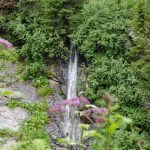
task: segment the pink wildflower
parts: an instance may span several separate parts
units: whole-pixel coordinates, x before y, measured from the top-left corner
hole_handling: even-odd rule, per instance
[[[78,100],[73,100],[75,101],[71,101],[70,105],[77,106],[81,105],[80,104],[80,101]]]
[[[57,112],[64,113],[66,111],[62,109],[60,105],[61,104],[56,104],[56,106],[55,104],[51,110],[50,108],[50,112]]]
[[[69,105],[76,106],[80,105],[80,102],[78,98],[71,98],[73,99],[65,100],[61,101],[61,104],[65,105]]]
[[[61,104],[66,105],[70,104],[69,103],[69,101],[67,100],[63,100],[62,99]]]
[[[105,108],[101,108],[95,107],[97,108],[92,108],[92,111],[95,113],[100,114],[98,113],[103,114],[108,114],[108,110]]]
[[[0,38],[0,45],[2,45],[6,47],[7,48],[12,48],[13,46],[14,45],[10,42],[2,38]]]
[[[84,103],[85,104],[90,104],[90,102],[86,97],[82,96],[80,97],[80,101]]]
[[[83,113],[91,113],[92,111],[92,109],[86,109],[88,110],[84,110]]]

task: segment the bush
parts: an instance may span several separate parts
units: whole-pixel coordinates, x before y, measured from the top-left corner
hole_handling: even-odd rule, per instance
[[[42,63],[36,62],[32,62],[34,63],[29,63],[23,64],[21,68],[20,67],[20,71],[23,71],[21,73],[22,77],[24,80],[28,80],[36,78],[43,75],[45,70],[45,65]]]
[[[117,56],[124,53],[125,49],[125,44],[127,40],[127,36],[125,32],[128,26],[128,17],[126,13],[126,7],[123,6],[120,8],[115,0],[108,1],[100,0],[90,0],[84,7],[82,12],[79,18],[80,18],[81,21],[79,21],[80,23],[76,31],[72,34],[73,39],[79,50],[83,55],[91,61],[91,57],[92,58],[99,53],[104,53],[110,55]]]
[[[99,106],[103,105],[102,100],[101,102],[100,95],[101,95],[106,91],[110,92],[110,93],[115,95],[118,99],[118,100],[120,107],[119,109],[121,113],[122,114],[131,118],[134,120],[135,125],[143,130],[149,131],[148,125],[150,120],[149,117],[148,113],[144,110],[147,99],[145,99],[145,95],[141,88],[139,88],[140,80],[137,78],[132,70],[128,68],[128,64],[121,59],[119,59],[115,60],[115,59],[102,56],[97,56],[89,67],[88,83],[88,87],[86,90],[86,92],[88,96],[92,101],[93,99],[93,103]]]

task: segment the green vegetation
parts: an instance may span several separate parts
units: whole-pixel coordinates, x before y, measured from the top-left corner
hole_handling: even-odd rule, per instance
[[[17,61],[18,57],[17,53],[15,49],[13,50],[4,50],[0,49],[0,59],[3,60],[9,60],[13,62]]]
[[[34,78],[32,82],[34,86],[38,88],[38,91],[37,91],[39,95],[43,97],[49,94],[52,95],[53,94],[53,90],[49,87],[49,81],[46,77],[42,76],[38,76],[40,77]]]
[[[0,129],[0,137],[4,138],[5,137],[17,137],[17,132],[12,131],[8,129]]]
[[[118,3],[114,0],[110,1],[104,0],[89,0],[88,4],[85,4],[80,16],[78,19],[79,24],[77,28],[72,35],[74,42],[77,46],[81,55],[85,60],[84,64],[82,68],[85,72],[86,76],[83,80],[84,86],[81,88],[96,105],[100,106],[104,105],[100,98],[100,95],[107,91],[113,94],[118,98],[118,102],[120,106],[119,111],[121,114],[133,119],[133,127],[136,129],[132,133],[136,135],[143,133],[145,139],[149,142],[149,137],[148,135],[150,131],[149,128],[150,121],[149,106],[149,74],[150,76],[149,67],[149,60],[150,62],[149,53],[150,46],[149,43],[149,36],[150,12],[148,8],[150,4],[148,0],[130,1],[121,1]],[[124,149],[133,149],[130,146]],[[128,128],[124,133],[129,132]],[[128,145],[128,140],[126,144],[124,145]]]
[[[33,80],[33,84],[35,87],[48,86],[49,85],[49,81],[46,77],[40,76],[38,78],[34,78]]]
[[[52,89],[49,88],[51,87],[40,87],[38,90],[38,94],[43,97],[49,94],[52,95],[53,93]]]
[[[101,53],[107,54],[109,56],[117,57],[124,53],[125,49],[124,46],[127,41],[127,35],[125,32],[128,26],[128,21],[129,21],[126,14],[126,10],[125,6],[122,6],[122,9],[120,5],[119,7],[115,0],[110,1],[100,0],[90,0],[88,4],[84,6],[84,8],[81,14],[80,20],[80,24],[75,32],[74,31],[73,38],[75,43],[78,47],[81,53],[87,58],[89,58],[89,62],[96,54]]]
[[[81,58],[81,69],[85,75],[80,83],[82,92],[97,106],[104,106],[101,96],[104,92],[108,92],[118,98],[118,107],[117,112],[121,115],[129,117],[133,120],[132,128],[123,126],[117,130],[111,135],[112,141],[110,142],[111,148],[117,150],[117,146],[125,150],[137,150],[135,149],[145,150],[141,144],[134,144],[138,142],[144,143],[138,140],[150,141],[150,104],[149,100],[150,80],[150,8],[150,0],[91,0],[18,0],[15,7],[5,7],[1,9],[0,24],[0,30],[1,36],[11,41],[15,45],[15,50],[0,50],[0,57],[4,60],[10,58],[15,62],[17,58],[20,63],[19,70],[22,79],[27,80],[32,80],[33,85],[38,88],[38,93],[43,97],[48,94],[53,94],[49,86],[49,82],[48,78],[54,77],[54,73],[49,71],[48,66],[53,63],[57,64],[58,60],[67,60],[69,54],[70,42],[72,41],[74,45],[78,50],[79,57]],[[41,106],[34,104],[27,104],[16,101],[10,101],[9,106],[20,106],[28,110],[31,115],[26,121],[27,126],[23,123],[22,130],[23,138],[25,142],[21,143],[22,148],[28,146],[32,147],[37,142],[43,147],[44,141],[38,141],[34,135],[35,131],[33,128],[41,130],[35,135],[39,138],[44,137],[42,130],[43,125],[46,121]],[[102,146],[100,139],[94,141],[91,146],[93,150],[97,149],[97,145]],[[39,118],[37,117],[36,110],[39,112]],[[6,67],[1,63],[1,69]],[[43,118],[44,123],[40,122]]]
[[[7,11],[3,10],[5,15],[0,17],[0,25],[3,37],[5,37],[14,43],[19,49],[19,60],[26,62],[22,69],[25,70],[25,80],[29,79],[34,78],[35,73],[39,75],[43,75],[43,68],[53,61],[54,58],[59,58],[66,59],[68,54],[68,49],[70,45],[69,42],[69,33],[70,35],[75,27],[76,27],[73,21],[72,17],[77,14],[82,6],[83,1],[77,0],[65,0],[61,1],[57,0],[44,0],[28,1],[20,0],[16,5],[15,9],[11,9],[11,11]],[[39,71],[38,66],[42,66]],[[31,70],[35,71],[33,73]],[[38,72],[36,72],[36,68]],[[29,74],[29,78],[27,78],[28,76]]]
[[[37,103],[26,103],[13,99],[11,99],[8,103],[7,105],[11,108],[18,107],[24,108],[24,109],[28,110],[29,114],[29,117],[22,123],[21,128],[19,132],[20,135],[18,141],[23,141],[19,143],[18,143],[14,150],[32,149],[32,148],[36,142],[38,144],[40,145],[37,145],[37,148],[35,147],[34,146],[35,150],[38,150],[38,146],[41,147],[43,146],[43,150],[44,148],[44,147],[48,149],[49,145],[49,139],[47,134],[44,128],[45,124],[48,123],[48,117],[46,113],[48,108],[46,104],[46,102],[42,101],[44,102],[39,104]]]
[[[34,139],[34,140],[29,143],[30,142],[21,142],[14,146],[13,146],[9,149],[7,150],[51,150],[45,141],[41,139]]]

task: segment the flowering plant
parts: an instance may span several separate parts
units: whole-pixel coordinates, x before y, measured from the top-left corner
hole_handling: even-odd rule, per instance
[[[78,110],[74,111],[74,115],[78,115],[83,123],[78,123],[78,127],[81,128],[80,140],[76,141],[68,140],[68,137],[67,137],[63,139],[59,139],[59,142],[63,143],[67,143],[67,144],[66,148],[71,149],[71,145],[78,145],[79,149],[86,148],[86,145],[84,145],[84,141],[92,136],[95,140],[102,141],[103,149],[105,150],[109,150],[110,148],[110,144],[111,136],[122,124],[127,123],[132,123],[131,119],[122,116],[122,115],[113,112],[118,108],[118,103],[114,104],[114,98],[106,92],[102,97],[105,102],[106,107],[101,107],[101,108],[91,104],[89,100],[85,97],[84,96],[76,97],[73,98],[68,100],[63,100],[58,104],[54,105],[50,110],[50,112],[54,112],[59,114],[61,115],[66,112],[65,107],[67,104],[71,107],[76,107],[77,109]],[[66,142],[63,141],[68,141]]]

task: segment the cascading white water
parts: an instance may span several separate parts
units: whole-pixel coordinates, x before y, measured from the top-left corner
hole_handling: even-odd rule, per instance
[[[73,98],[77,96],[76,94],[77,78],[77,64],[78,60],[77,53],[76,49],[73,47],[72,42],[70,48],[71,51],[69,64],[68,73],[68,88],[67,99],[69,99]],[[79,138],[79,130],[78,128],[79,118],[77,118],[74,116],[74,112],[76,108],[69,105],[66,106],[65,123],[65,134],[69,136],[68,137],[72,140],[78,140]]]

